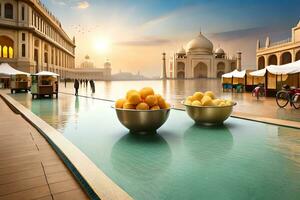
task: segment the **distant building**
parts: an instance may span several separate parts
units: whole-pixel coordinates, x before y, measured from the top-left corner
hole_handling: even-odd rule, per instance
[[[256,60],[258,70],[259,69],[265,68],[266,66],[273,65],[278,65],[285,64],[299,60],[300,60],[300,20],[296,26],[296,27],[292,28],[292,37],[285,40],[275,42],[271,42],[270,36],[266,38],[265,45],[261,45],[260,41],[258,39],[257,43]]]
[[[198,36],[190,41],[186,46],[186,49],[182,48],[177,51],[174,55],[172,55],[169,61],[169,65],[166,70],[168,78],[176,78],[181,79],[188,78],[212,78],[221,77],[225,73],[229,72],[237,68],[241,69],[241,54],[239,51],[236,58],[235,56],[231,57],[227,56],[222,48],[217,48],[214,52],[212,42],[209,40],[200,32]]]
[[[85,60],[80,64],[80,68],[76,68],[71,71],[72,73],[72,78],[80,79],[97,80],[111,80],[111,64],[109,60],[106,60],[105,64],[104,62],[104,67],[100,68],[95,67],[94,62],[90,59],[89,55],[85,56]]]
[[[42,4],[40,0],[0,0],[0,62],[6,62],[17,69],[27,72],[34,73],[44,70],[56,72],[61,75],[62,78],[71,76],[71,72],[75,67],[75,39],[70,39],[63,29],[60,23],[52,13],[48,11],[46,7]]]
[[[89,68],[94,68],[94,63],[87,54],[85,57],[85,60],[81,63],[80,68],[91,69]]]

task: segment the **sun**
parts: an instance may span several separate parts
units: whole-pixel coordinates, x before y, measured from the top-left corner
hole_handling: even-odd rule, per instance
[[[109,39],[107,38],[99,38],[95,40],[94,44],[95,48],[97,51],[97,52],[101,53],[105,53],[109,51],[111,44]]]

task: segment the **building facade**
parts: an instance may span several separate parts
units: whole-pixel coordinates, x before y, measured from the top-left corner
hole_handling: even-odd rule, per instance
[[[222,48],[217,48],[214,52],[213,47],[213,43],[209,40],[200,32],[198,36],[190,41],[186,46],[186,49],[182,48],[178,50],[175,54],[170,57],[167,69],[167,77],[170,78],[180,79],[203,78],[214,78],[221,77],[225,73],[229,72],[237,68],[241,69],[241,54],[239,51],[236,56],[229,57]]]
[[[257,67],[258,69],[262,69],[270,65],[280,65],[290,63],[295,61],[300,60],[300,20],[296,26],[296,27],[292,28],[292,32],[291,36],[292,37],[285,40],[275,42],[271,42],[271,41],[270,37],[267,37],[265,41],[265,45],[261,44],[260,40],[257,41],[256,61]]]
[[[73,70],[75,67],[75,39],[70,39],[63,29],[60,22],[56,19],[54,15],[48,11],[46,7],[42,4],[40,0],[0,0],[0,62],[6,62],[17,69],[25,72],[34,73],[45,70],[55,72],[61,75],[62,78],[71,77]]]
[[[99,68],[95,67],[94,62],[90,59],[91,58],[87,55],[82,63],[81,62],[80,68],[76,68],[72,70],[71,71],[71,78],[78,79],[98,80],[111,80],[111,64],[109,60],[106,60],[103,67],[101,68]]]

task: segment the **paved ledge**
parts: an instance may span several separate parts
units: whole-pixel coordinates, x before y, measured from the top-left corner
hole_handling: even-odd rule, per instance
[[[89,186],[98,197],[103,200],[126,200],[133,199],[129,195],[116,184],[108,177],[84,154],[75,146],[73,144],[63,137],[63,135],[56,130],[19,103],[9,96],[5,94],[0,94],[7,104],[14,108],[15,111],[19,112],[21,116],[34,126],[45,138],[55,144],[64,155],[74,166],[81,176],[82,176]]]
[[[271,118],[263,117],[258,116],[244,113],[240,112],[233,112],[233,113],[231,117],[243,119],[260,122],[276,125],[288,127],[300,129],[300,122],[285,120]]]

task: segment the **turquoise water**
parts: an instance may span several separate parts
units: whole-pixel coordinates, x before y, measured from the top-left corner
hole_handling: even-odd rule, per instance
[[[112,103],[89,98],[75,97],[71,95],[60,95],[58,100],[43,99],[31,101],[31,96],[23,94],[17,94],[12,96],[58,130],[84,153],[103,171],[114,181],[135,199],[221,199],[235,200],[248,199],[299,199],[300,195],[300,130],[231,118],[221,127],[197,127],[188,117],[186,113],[182,111],[172,110],[168,121],[158,130],[158,134],[149,136],[129,134],[127,130],[119,123],[114,110],[110,107]]]

